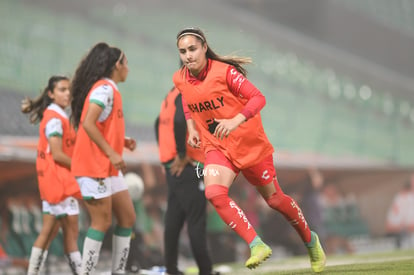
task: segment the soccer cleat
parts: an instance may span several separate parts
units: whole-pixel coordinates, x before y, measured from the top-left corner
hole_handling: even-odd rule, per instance
[[[313,271],[313,272],[318,273],[323,271],[325,267],[326,261],[326,257],[323,249],[320,243],[318,236],[315,232],[311,231],[312,239],[314,239],[314,245],[311,247],[307,247],[309,256],[310,257],[311,267]]]
[[[245,266],[250,269],[253,269],[257,267],[271,256],[272,252],[271,248],[264,243],[261,243],[256,245],[251,248],[251,254],[250,258],[246,261]]]

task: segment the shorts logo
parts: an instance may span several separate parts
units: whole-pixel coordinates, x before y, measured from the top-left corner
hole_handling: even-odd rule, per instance
[[[268,174],[268,170],[264,170],[266,171],[263,171],[262,178],[266,180],[270,178],[270,175]]]
[[[71,199],[70,202],[70,206],[71,210],[75,210],[76,208],[76,203],[74,199]]]
[[[99,179],[99,183],[98,190],[99,193],[105,193],[107,189],[106,185],[105,184],[102,179]]]

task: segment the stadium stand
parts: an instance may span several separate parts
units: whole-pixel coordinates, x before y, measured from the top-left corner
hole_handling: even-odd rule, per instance
[[[410,109],[413,104],[409,101],[389,96],[388,110],[385,99],[387,92],[373,89],[363,83],[354,83],[347,75],[341,75],[332,68],[316,66],[312,60],[305,59],[292,52],[279,49],[272,44],[261,41],[251,33],[244,33],[230,26],[223,30],[221,23],[198,19],[192,15],[160,9],[155,14],[143,9],[131,9],[127,11],[121,6],[114,6],[112,10],[105,6],[94,8],[87,17],[74,11],[69,15],[58,10],[54,13],[23,1],[2,1],[0,14],[8,20],[1,27],[4,38],[0,42],[2,59],[0,85],[4,89],[12,89],[22,94],[35,95],[39,92],[45,79],[52,73],[72,74],[78,60],[94,42],[103,40],[118,45],[128,53],[131,74],[127,82],[120,87],[125,95],[124,106],[127,119],[130,124],[144,128],[148,138],[152,139],[152,123],[161,100],[171,85],[171,75],[178,63],[174,42],[174,33],[186,22],[197,22],[205,28],[213,46],[219,52],[253,56],[254,64],[249,67],[250,77],[266,95],[268,104],[262,115],[270,139],[277,147],[293,151],[309,151],[334,155],[349,154],[395,162],[408,163],[414,150],[402,140],[413,131],[414,111],[398,112],[404,104]],[[5,16],[12,11],[22,16]],[[385,147],[380,144],[399,144],[393,147]]]
[[[343,5],[346,5],[351,8],[358,11],[363,12],[368,15],[383,23],[396,29],[397,30],[407,32],[412,34],[414,29],[414,3],[409,0],[399,0],[391,2],[386,0],[360,0],[340,1],[336,0],[334,1],[339,2]]]

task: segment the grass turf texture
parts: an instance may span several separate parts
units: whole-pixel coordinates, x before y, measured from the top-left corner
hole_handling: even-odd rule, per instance
[[[393,252],[335,256],[327,256],[327,264],[325,270],[321,274],[373,274],[377,275],[400,274],[414,274],[414,250],[405,250]],[[276,274],[280,275],[295,274],[316,274],[311,271],[308,257],[294,257],[280,260],[272,258],[268,260],[254,270],[249,270],[240,263],[234,264],[229,264],[232,270],[231,272],[222,274],[236,274],[241,275],[246,274],[269,275]],[[186,272],[186,274],[197,274],[192,272]]]

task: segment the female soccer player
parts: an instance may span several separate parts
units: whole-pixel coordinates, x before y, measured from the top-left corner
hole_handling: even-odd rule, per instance
[[[123,177],[126,167],[122,155],[124,147],[134,151],[136,144],[135,140],[125,137],[125,128],[122,105],[122,99],[117,84],[126,80],[129,71],[127,58],[123,51],[115,47],[110,46],[105,43],[97,43],[89,52],[80,63],[75,73],[72,83],[72,121],[78,132],[73,157],[72,171],[78,181],[82,195],[91,219],[91,224],[84,243],[82,262],[82,274],[91,274],[96,267],[105,233],[112,223],[112,212],[117,220],[117,225],[114,230],[112,250],[112,274],[124,274],[129,252],[130,238],[135,218],[135,213],[128,189]]]
[[[185,65],[173,75],[174,84],[182,93],[189,135],[188,141],[191,146],[199,147],[202,139],[206,158],[204,174],[205,194],[225,223],[229,226],[242,238],[248,243],[251,249],[251,257],[245,262],[246,267],[252,269],[258,266],[270,256],[272,251],[259,237],[240,207],[228,195],[229,189],[238,173],[242,172],[245,177],[258,191],[270,207],[280,212],[296,230],[308,249],[312,268],[314,272],[320,272],[324,269],[326,258],[316,233],[310,230],[301,210],[295,201],[282,191],[277,180],[272,155],[274,150],[267,138],[263,128],[259,111],[265,106],[265,98],[257,88],[246,79],[246,70],[242,65],[250,63],[250,59],[237,57],[226,57],[218,55],[210,48],[202,31],[197,28],[186,28],[178,33],[176,42],[180,57]],[[195,127],[195,123],[200,128],[200,134]]]
[[[27,98],[23,100],[21,109],[23,113],[30,113],[30,123],[36,123],[40,121],[36,165],[40,195],[43,202],[43,222],[41,231],[33,245],[29,261],[28,274],[38,274],[46,259],[50,243],[56,235],[60,225],[63,230],[65,252],[69,260],[70,266],[74,274],[80,274],[81,256],[77,246],[78,232],[78,223],[79,207],[76,197],[81,198],[78,185],[70,170],[72,162],[71,158],[76,137],[76,133],[70,124],[68,116],[65,112],[65,108],[69,106],[70,102],[69,78],[62,76],[52,76],[42,94],[34,100]]]

